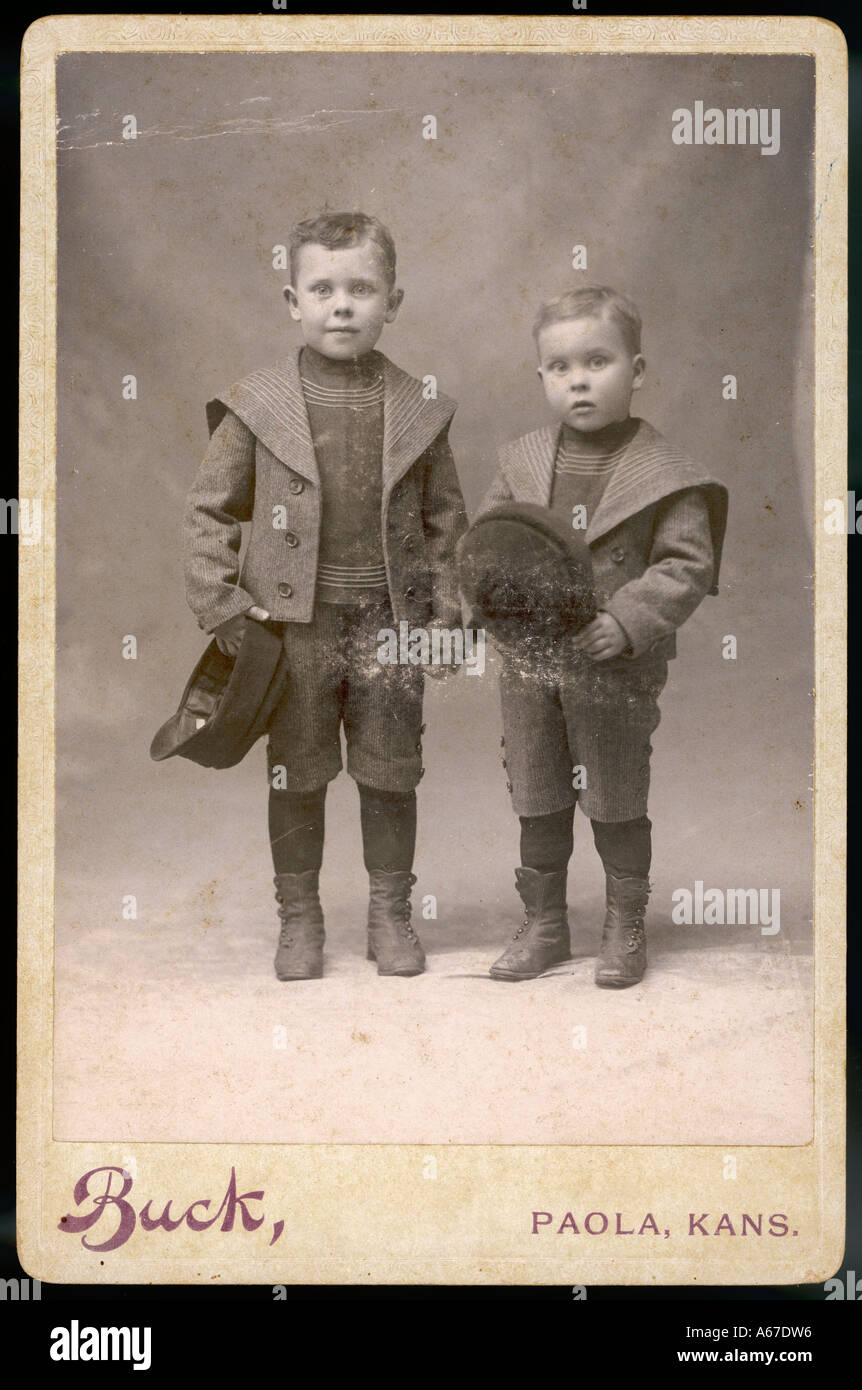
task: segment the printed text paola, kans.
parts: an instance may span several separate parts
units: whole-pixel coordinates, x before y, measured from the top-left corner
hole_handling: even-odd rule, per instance
[[[213,1228],[221,1220],[219,1231],[233,1231],[238,1216],[244,1230],[251,1232],[260,1228],[266,1220],[265,1215],[254,1215],[249,1204],[263,1202],[263,1189],[238,1194],[235,1169],[231,1168],[227,1189],[217,1210],[211,1214],[214,1203],[212,1198],[197,1199],[175,1217],[171,1212],[171,1200],[167,1200],[159,1216],[151,1213],[152,1200],[147,1200],[138,1213],[127,1199],[133,1185],[133,1178],[121,1167],[110,1165],[89,1170],[76,1182],[73,1199],[79,1208],[87,1201],[93,1205],[84,1214],[65,1214],[57,1225],[60,1230],[70,1234],[86,1233],[102,1222],[99,1235],[105,1237],[96,1243],[82,1234],[82,1245],[87,1249],[99,1253],[117,1249],[129,1239],[138,1224],[142,1231],[174,1231],[184,1223],[191,1231],[200,1232]],[[284,1220],[276,1220],[272,1226],[271,1246],[280,1238],[284,1225]]]
[[[663,1226],[651,1211],[642,1216],[629,1213],[593,1211],[583,1214],[570,1211],[556,1215],[550,1211],[533,1210],[531,1234],[538,1235],[543,1233],[630,1236],[654,1235],[669,1239],[670,1228]],[[789,1218],[783,1213],[706,1213],[688,1212],[686,1235],[691,1236],[797,1236],[797,1229],[791,1229]]]

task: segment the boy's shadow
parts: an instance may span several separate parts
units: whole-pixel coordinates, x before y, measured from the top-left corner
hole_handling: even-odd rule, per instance
[[[505,949],[524,917],[514,887],[511,894],[464,898],[463,904],[440,902],[438,920],[418,920],[416,925],[428,953],[438,957],[444,973],[449,977],[488,979],[487,969]],[[677,926],[657,905],[647,910],[646,925],[650,965],[675,957],[681,965],[682,958],[696,952],[725,954],[730,958],[753,950],[764,951],[774,944],[766,939],[761,941],[757,927]],[[542,973],[538,980],[569,974],[583,962],[598,956],[605,906],[601,891],[590,893],[569,908],[571,955],[569,960]],[[786,950],[788,943],[782,942],[779,949]]]
[[[449,977],[485,979],[498,986],[499,982],[490,980],[487,969],[505,949],[523,920],[523,911],[513,887],[511,895],[465,899],[462,906],[441,903],[438,920],[417,921],[416,925],[427,951],[440,958]],[[570,973],[572,964],[594,956],[599,948],[604,905],[597,899],[584,910],[570,911],[572,959],[543,973],[542,979]]]

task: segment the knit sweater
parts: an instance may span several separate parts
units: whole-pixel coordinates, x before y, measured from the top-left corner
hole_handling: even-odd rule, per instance
[[[306,345],[302,350],[299,363],[300,376],[321,483],[322,515],[316,598],[327,603],[379,602],[387,593],[381,527],[383,428],[383,377],[377,353],[372,352],[359,359],[343,361],[326,358]]]
[[[584,533],[598,506],[616,464],[625,452],[638,422],[628,419],[621,424],[615,424],[592,435],[585,435],[565,425],[561,429],[556,451],[550,508],[563,516],[571,526],[575,518],[574,509],[578,507],[585,509],[577,516],[579,532]]]

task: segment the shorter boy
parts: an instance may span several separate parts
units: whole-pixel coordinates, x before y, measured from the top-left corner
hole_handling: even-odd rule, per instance
[[[510,500],[547,506],[584,535],[592,558],[597,617],[540,659],[526,649],[504,651],[500,682],[508,785],[521,826],[521,864],[515,880],[527,914],[512,943],[490,969],[493,978],[510,981],[530,979],[570,956],[566,885],[576,802],[591,820],[593,836],[606,873],[606,911],[595,981],[601,987],[627,987],[640,981],[647,965],[644,918],[650,884],[651,826],[647,811],[652,733],[661,719],[657,700],[667,679],[667,661],[675,655],[675,632],[709,592],[715,594],[728,503],[726,489],[643,420],[629,415],[631,399],[644,380],[640,314],[630,299],[607,287],[585,287],[543,304],[534,325],[540,377],[556,425],[521,437],[500,449],[498,472],[479,513]]]

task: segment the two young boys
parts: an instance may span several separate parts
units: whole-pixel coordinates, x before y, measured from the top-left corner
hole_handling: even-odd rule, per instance
[[[376,633],[399,624],[457,626],[461,618],[454,549],[468,522],[447,436],[455,404],[442,396],[427,400],[423,387],[375,349],[381,332],[400,307],[393,240],[376,218],[328,213],[297,225],[291,237],[291,285],[284,291],[305,343],[275,368],[254,372],[208,405],[211,441],[187,505],[185,524],[187,596],[200,624],[227,651],[237,651],[247,621],[267,616],[283,621],[290,680],[268,734],[269,828],[281,925],[275,968],[282,981],[322,975],[324,931],[317,886],[323,851],[325,788],[341,767],[339,726],[345,726],[348,771],[358,783],[364,859],[369,875],[368,954],[383,975],[418,975],[426,960],[410,918],[417,784],[421,776],[423,667],[379,664]],[[490,970],[497,980],[530,979],[570,954],[565,887],[575,802],[589,815],[607,876],[608,906],[596,983],[623,987],[640,979],[646,964],[643,926],[650,858],[650,823],[646,815],[650,744],[676,630],[715,584],[725,508],[723,489],[628,410],[644,373],[638,312],[624,297],[605,289],[574,292],[543,307],[536,325],[540,378],[557,425],[508,444],[483,509],[509,499],[537,502],[568,515],[585,506],[599,612],[595,620],[557,651],[551,671],[506,664],[500,681],[512,803],[521,820],[521,865],[515,877],[527,914],[510,947]],[[241,521],[253,522],[245,562],[239,571]],[[586,789],[573,790],[572,768],[586,768]]]

